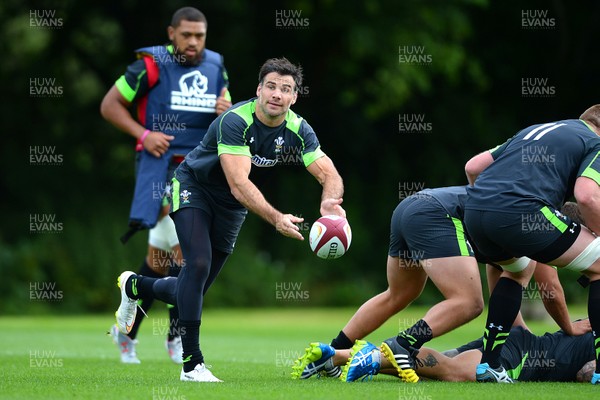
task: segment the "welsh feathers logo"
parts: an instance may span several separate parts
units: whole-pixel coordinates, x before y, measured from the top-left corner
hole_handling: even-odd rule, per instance
[[[180,193],[180,196],[182,204],[189,204],[190,202],[189,197],[190,197],[192,193],[187,190],[185,190]]]
[[[284,139],[280,136],[274,140],[275,144],[275,153],[280,153],[282,149],[282,147],[284,143]]]

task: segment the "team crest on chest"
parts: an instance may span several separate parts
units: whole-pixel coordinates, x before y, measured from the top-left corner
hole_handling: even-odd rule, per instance
[[[274,140],[275,144],[275,153],[281,153],[282,148],[285,141],[284,140],[280,135],[279,137]]]

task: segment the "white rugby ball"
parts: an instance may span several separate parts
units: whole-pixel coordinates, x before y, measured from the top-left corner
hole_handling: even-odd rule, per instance
[[[320,217],[312,226],[309,235],[309,244],[313,252],[319,257],[323,259],[335,259],[340,257],[346,253],[350,246],[352,238],[352,234],[350,226],[346,218],[334,215]]]

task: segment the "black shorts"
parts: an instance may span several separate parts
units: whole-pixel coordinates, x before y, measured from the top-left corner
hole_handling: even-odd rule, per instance
[[[574,222],[570,218],[547,206],[538,209],[520,213],[510,213],[495,211],[465,210],[464,222],[470,237],[479,251],[488,260],[494,262],[504,261],[512,258],[526,256],[536,261],[547,263],[558,258],[572,246],[580,232],[581,226]]]
[[[391,220],[391,226],[389,252],[389,256],[413,260],[420,260],[460,256],[473,256],[473,251],[467,239],[462,221],[457,218],[451,217],[438,201],[433,197],[416,194],[405,199],[394,210]]]
[[[243,207],[237,208],[232,208],[221,204],[212,197],[209,192],[198,183],[194,176],[182,168],[178,168],[173,179],[172,189],[172,203],[171,212],[174,213],[180,209],[189,207],[201,209],[209,215],[211,219],[210,237],[212,246],[218,250],[231,254],[243,223],[247,214],[247,210]]]

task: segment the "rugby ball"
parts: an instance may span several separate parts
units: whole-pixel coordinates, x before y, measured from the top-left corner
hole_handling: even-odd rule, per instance
[[[346,253],[350,246],[352,237],[351,228],[346,218],[334,215],[320,217],[312,226],[309,235],[309,244],[313,252],[319,257],[323,259],[335,259],[340,257]]]

